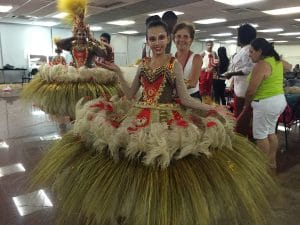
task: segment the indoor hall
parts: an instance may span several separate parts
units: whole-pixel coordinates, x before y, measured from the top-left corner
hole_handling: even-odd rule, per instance
[[[273,225],[300,225],[300,219],[300,152],[299,148],[300,138],[300,128],[299,124],[300,112],[299,73],[300,53],[300,6],[298,1],[292,0],[287,1],[275,0],[240,1],[204,0],[199,1],[191,0],[160,1],[136,0],[113,1],[99,0],[91,0],[88,4],[86,23],[91,27],[91,35],[97,40],[103,32],[111,34],[110,44],[114,52],[114,61],[123,70],[127,80],[131,82],[137,69],[136,64],[140,63],[144,48],[149,49],[145,44],[145,20],[152,13],[157,14],[161,11],[173,10],[177,14],[178,22],[189,21],[195,26],[195,37],[190,49],[196,53],[202,53],[205,49],[207,40],[212,40],[214,44],[213,48],[214,52],[220,47],[225,47],[230,58],[240,49],[237,45],[237,29],[241,24],[248,23],[256,29],[258,37],[262,37],[273,44],[280,57],[291,64],[294,69],[284,74],[285,95],[289,108],[280,116],[277,132],[279,140],[279,146],[277,156],[277,170],[274,176],[280,187],[280,193],[271,202],[275,215]],[[55,197],[49,187],[28,191],[27,186],[33,170],[55,142],[60,141],[64,132],[73,128],[73,123],[69,124],[62,130],[59,124],[42,111],[33,103],[25,104],[21,100],[21,92],[32,83],[41,65],[51,63],[57,52],[54,40],[58,38],[67,38],[73,35],[71,31],[72,25],[64,23],[64,19],[57,18],[56,1],[40,0],[25,1],[21,0],[9,1],[3,1],[3,9],[8,11],[0,11],[0,81],[0,225],[54,225],[57,217]],[[233,92],[227,87],[226,105],[230,109],[233,99]],[[61,53],[67,64],[73,63],[72,54],[65,50]],[[111,24],[116,20],[127,20],[125,25]],[[171,49],[171,54],[175,55],[177,45],[173,41]],[[284,7],[283,11],[269,11]],[[71,186],[65,186],[65,190],[71,190]]]

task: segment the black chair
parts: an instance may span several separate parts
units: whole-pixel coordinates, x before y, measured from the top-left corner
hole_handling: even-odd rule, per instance
[[[29,83],[34,75],[38,73],[38,69],[36,68],[32,69],[31,71],[26,74],[22,76],[22,88],[24,83]]]

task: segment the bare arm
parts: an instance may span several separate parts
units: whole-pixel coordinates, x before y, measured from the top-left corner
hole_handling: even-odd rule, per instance
[[[72,43],[73,40],[74,42],[75,38],[76,37],[70,37],[72,38],[60,39],[55,40],[55,43],[57,47],[62,49],[64,50],[71,51]]]
[[[90,43],[93,47],[94,54],[99,57],[104,57],[102,58],[108,59],[108,55],[111,55],[112,49],[110,45],[102,43],[94,39],[92,39],[91,38]],[[106,61],[110,61],[112,60],[108,60]]]
[[[292,70],[292,64],[291,64],[284,60],[281,60],[283,64],[283,66],[284,72],[288,72]]]
[[[271,74],[271,66],[267,63],[263,61],[260,61],[254,66],[249,84],[246,94],[245,98],[245,102],[244,107],[249,107],[251,102],[254,97],[257,90],[262,81],[269,75]]]
[[[187,107],[197,109],[207,111],[207,110],[211,110],[214,109],[210,106],[206,104],[204,104],[200,101],[193,98],[188,94],[187,89],[184,82],[183,75],[183,70],[181,64],[177,61],[175,61],[174,66],[174,68],[176,76],[176,90],[181,101],[181,104]]]
[[[201,70],[202,66],[203,63],[202,58],[199,54],[195,54],[193,59],[191,73],[189,76],[187,88],[192,88],[196,87],[197,83],[198,83]]]

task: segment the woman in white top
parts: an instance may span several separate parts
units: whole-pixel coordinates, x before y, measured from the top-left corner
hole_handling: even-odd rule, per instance
[[[188,23],[183,22],[178,24],[174,27],[173,34],[173,40],[176,45],[177,51],[175,55],[177,59],[181,64],[183,68],[183,74],[186,85],[190,96],[201,99],[201,96],[199,92],[199,77],[202,65],[202,57],[198,54],[193,53],[190,49],[192,43],[194,39],[195,30],[193,25]]]

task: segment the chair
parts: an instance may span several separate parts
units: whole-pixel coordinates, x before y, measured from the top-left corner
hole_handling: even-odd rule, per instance
[[[26,74],[22,76],[22,88],[24,83],[29,83],[34,75],[38,73],[38,69],[36,68],[32,69],[31,71]]]
[[[277,122],[276,127],[276,133],[278,128],[279,123],[283,123],[284,127],[285,137],[285,143],[286,151],[288,148],[288,139],[287,134],[288,134],[287,130],[291,128],[294,125],[298,125],[296,124],[300,123],[300,96],[295,95],[296,101],[295,99],[293,104],[288,104],[284,111],[280,116]]]

